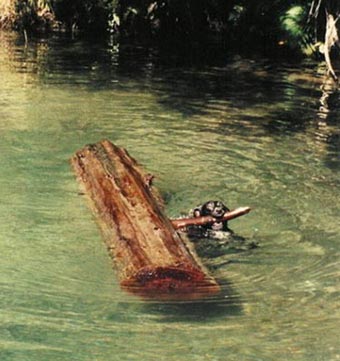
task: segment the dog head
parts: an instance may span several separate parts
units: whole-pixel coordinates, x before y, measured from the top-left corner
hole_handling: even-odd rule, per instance
[[[205,203],[204,203],[201,208],[201,215],[204,216],[211,216],[218,219],[223,217],[224,214],[229,210],[222,202],[218,201],[209,201]]]
[[[229,211],[228,207],[225,206],[222,202],[218,201],[209,201],[194,209],[194,215],[195,217],[206,216],[211,216],[215,218],[216,218],[216,222],[213,223],[202,227],[206,229],[219,230],[226,230],[228,229],[227,225],[227,221],[221,221],[221,219],[225,213]]]

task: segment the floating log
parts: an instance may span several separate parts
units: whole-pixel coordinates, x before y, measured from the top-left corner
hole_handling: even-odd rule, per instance
[[[110,255],[113,260],[122,288],[130,292],[147,297],[153,297],[165,299],[197,299],[212,296],[219,292],[220,288],[218,284],[201,263],[193,250],[183,236],[177,233],[172,223],[164,213],[161,197],[155,188],[150,185],[152,177],[144,172],[141,168],[125,149],[115,146],[106,139],[96,144],[86,146],[80,150],[72,157],[71,162],[83,191],[88,197],[92,208],[96,215]]]

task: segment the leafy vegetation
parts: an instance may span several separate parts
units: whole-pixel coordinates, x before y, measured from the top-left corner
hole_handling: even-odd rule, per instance
[[[12,28],[20,30],[27,30],[31,29],[42,30],[49,28],[54,21],[54,18],[50,2],[49,0],[0,0],[0,27],[5,28]]]
[[[0,0],[0,24],[30,31],[34,30],[61,29],[71,32],[83,32],[97,35],[111,33],[119,34],[120,38],[131,38],[141,40],[155,40],[167,45],[186,46],[194,44],[203,44],[214,39],[223,47],[256,48],[270,52],[277,49],[298,53],[310,54],[314,52],[320,42],[324,42],[329,13],[333,17],[335,33],[340,10],[340,0],[261,0],[257,1],[243,0],[81,0]],[[332,46],[339,43],[335,40]]]
[[[72,32],[77,31],[84,31],[88,33],[102,34],[109,30],[110,19],[114,14],[117,4],[117,0],[51,0],[51,4],[55,15],[60,25],[68,31]]]

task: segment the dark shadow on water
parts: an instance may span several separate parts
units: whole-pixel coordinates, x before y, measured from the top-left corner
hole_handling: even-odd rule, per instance
[[[243,314],[242,300],[236,289],[238,287],[226,278],[220,279],[216,277],[217,281],[221,287],[221,293],[215,296],[214,298],[191,302],[145,302],[141,307],[141,311],[159,316],[161,322],[178,322],[183,321],[200,322],[211,319],[217,319],[223,317],[239,316]],[[259,246],[253,241],[248,241],[242,237],[234,234],[230,235],[225,240],[208,239],[210,238],[195,239],[195,247],[198,255],[203,261],[210,271],[212,275],[219,269],[226,267],[231,262],[235,262],[238,254],[251,251]],[[229,256],[234,256],[233,260],[229,259]]]
[[[112,322],[124,322],[132,323],[142,315],[149,317],[158,322],[202,322],[221,318],[239,316],[243,315],[242,301],[240,297],[237,293],[234,286],[229,281],[224,279],[223,281],[219,280],[218,281],[222,289],[221,293],[217,295],[212,299],[205,299],[193,301],[160,301],[140,299],[136,298],[136,302],[126,302],[122,301],[118,303],[113,311],[106,315],[107,319]]]
[[[94,91],[116,88],[125,91],[146,91],[154,94],[157,101],[166,110],[180,112],[185,118],[217,111],[220,122],[219,126],[210,127],[203,119],[201,124],[197,125],[197,131],[215,132],[222,135],[230,132],[247,137],[250,131],[270,135],[288,136],[301,132],[318,123],[319,119],[318,112],[322,107],[325,125],[339,124],[339,97],[338,86],[327,79],[321,80],[316,62],[302,62],[286,59],[270,58],[258,55],[244,56],[215,47],[186,49],[185,53],[169,51],[159,48],[142,46],[138,44],[76,40],[63,37],[52,37],[48,39],[32,39],[28,47],[18,46],[17,41],[9,39],[5,45],[18,71],[32,72],[38,75],[43,83],[56,82],[65,82],[69,85],[77,86],[78,82]],[[339,169],[339,163],[333,156],[334,145],[338,149],[338,133],[332,128],[327,136],[326,142],[332,154],[325,159],[325,165],[333,169]],[[229,110],[233,115],[232,120],[228,116]]]
[[[218,281],[222,289],[221,293],[215,298],[192,302],[156,302],[144,303],[140,311],[159,316],[159,322],[189,322],[201,322],[210,319],[215,319],[223,317],[242,315],[242,302],[233,285],[228,280]]]
[[[337,133],[330,134],[327,138],[327,145],[328,151],[325,160],[325,165],[330,169],[334,171],[340,171],[340,130],[338,130]]]
[[[233,233],[226,232],[226,237],[221,239],[205,238],[191,238],[191,241],[194,243],[196,252],[201,259],[206,259],[209,265],[209,260],[218,258],[220,261],[225,259],[226,256],[236,255],[242,253],[250,251],[254,249],[258,248],[258,243],[253,240],[248,240],[245,238],[232,232]],[[214,269],[219,268],[215,264]],[[224,261],[220,266],[226,263]]]

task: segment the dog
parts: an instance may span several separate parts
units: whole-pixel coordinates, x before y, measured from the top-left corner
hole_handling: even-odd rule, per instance
[[[228,227],[228,222],[222,220],[225,213],[230,211],[228,207],[223,202],[211,200],[196,207],[189,212],[189,217],[212,216],[217,220],[213,223],[197,226],[189,226],[186,231],[191,241],[193,241],[196,245],[196,250],[204,256],[215,257],[229,253],[232,253],[249,250],[258,247],[258,243],[255,241],[248,242],[244,237],[237,235]]]
[[[230,211],[228,207],[223,203],[219,201],[210,200],[201,205],[198,206],[191,211],[192,217],[211,216],[217,220],[213,223],[201,226],[200,226],[203,231],[209,232],[209,230],[216,231],[221,231],[230,232],[227,221],[223,221],[222,219],[225,213]]]

